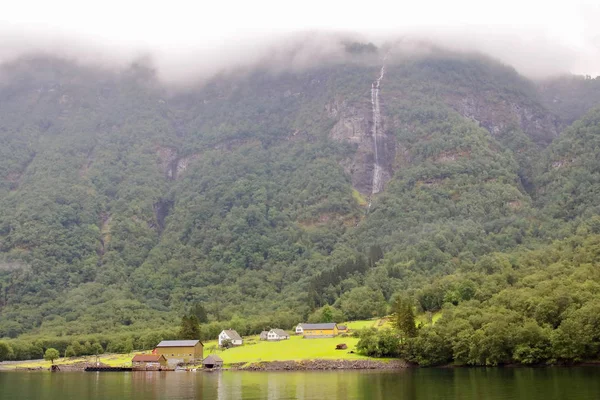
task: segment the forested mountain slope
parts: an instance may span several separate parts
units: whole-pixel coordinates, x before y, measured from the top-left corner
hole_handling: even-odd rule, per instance
[[[176,92],[158,82],[153,69],[140,63],[120,71],[86,67],[68,61],[41,57],[25,58],[0,67],[0,336],[53,334],[62,336],[124,332],[140,333],[150,327],[172,328],[191,306],[201,303],[212,326],[233,325],[243,334],[269,325],[286,326],[307,318],[319,319],[319,307],[330,304],[346,318],[362,318],[385,312],[387,302],[398,292],[410,293],[424,310],[439,310],[448,299],[433,290],[447,278],[478,265],[492,254],[530,249],[574,234],[581,219],[596,215],[598,111],[586,112],[599,104],[592,93],[573,107],[547,101],[550,83],[543,87],[521,76],[511,68],[482,56],[435,51],[421,56],[370,49],[343,60],[301,70],[275,72],[262,68],[221,75],[203,85]],[[378,154],[385,179],[383,192],[372,194],[374,159],[372,85],[380,74],[385,58],[385,74],[380,82],[381,120]],[[465,281],[474,291],[481,282]]]

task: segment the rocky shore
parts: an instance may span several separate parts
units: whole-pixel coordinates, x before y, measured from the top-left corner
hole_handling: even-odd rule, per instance
[[[236,366],[231,368],[231,370],[246,371],[296,371],[319,370],[387,370],[401,369],[411,367],[411,364],[401,360],[382,361],[368,360],[329,360],[318,359],[314,360],[290,361],[283,361],[261,362]]]

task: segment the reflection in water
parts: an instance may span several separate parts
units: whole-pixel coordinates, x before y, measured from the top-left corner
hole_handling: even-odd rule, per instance
[[[139,400],[167,399],[171,400],[214,399],[224,400],[233,399],[251,400],[256,399],[325,399],[329,400],[364,399],[400,399],[405,400],[422,399],[433,400],[452,399],[469,400],[564,399],[583,400],[600,399],[600,368],[591,367],[551,368],[530,369],[526,368],[464,369],[412,369],[400,371],[280,372],[269,373],[259,372],[160,372],[96,373],[0,372],[0,400],[27,399],[72,400],[87,399],[93,400],[108,399]]]

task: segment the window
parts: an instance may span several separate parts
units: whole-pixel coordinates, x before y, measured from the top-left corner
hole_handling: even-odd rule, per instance
[[[174,356],[174,354],[171,354],[171,356]]]

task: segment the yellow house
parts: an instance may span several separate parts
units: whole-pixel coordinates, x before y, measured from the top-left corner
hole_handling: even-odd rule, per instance
[[[347,326],[345,325],[338,325],[338,333],[340,334],[344,333],[348,333],[349,330]]]
[[[337,324],[333,323],[320,323],[318,324],[302,324],[304,338],[318,338],[335,337],[339,333],[338,330]]]
[[[180,363],[186,363],[200,361],[203,359],[203,344],[198,340],[173,340],[169,341],[163,341],[158,344],[154,352],[155,354],[164,356],[168,360],[169,364]]]

